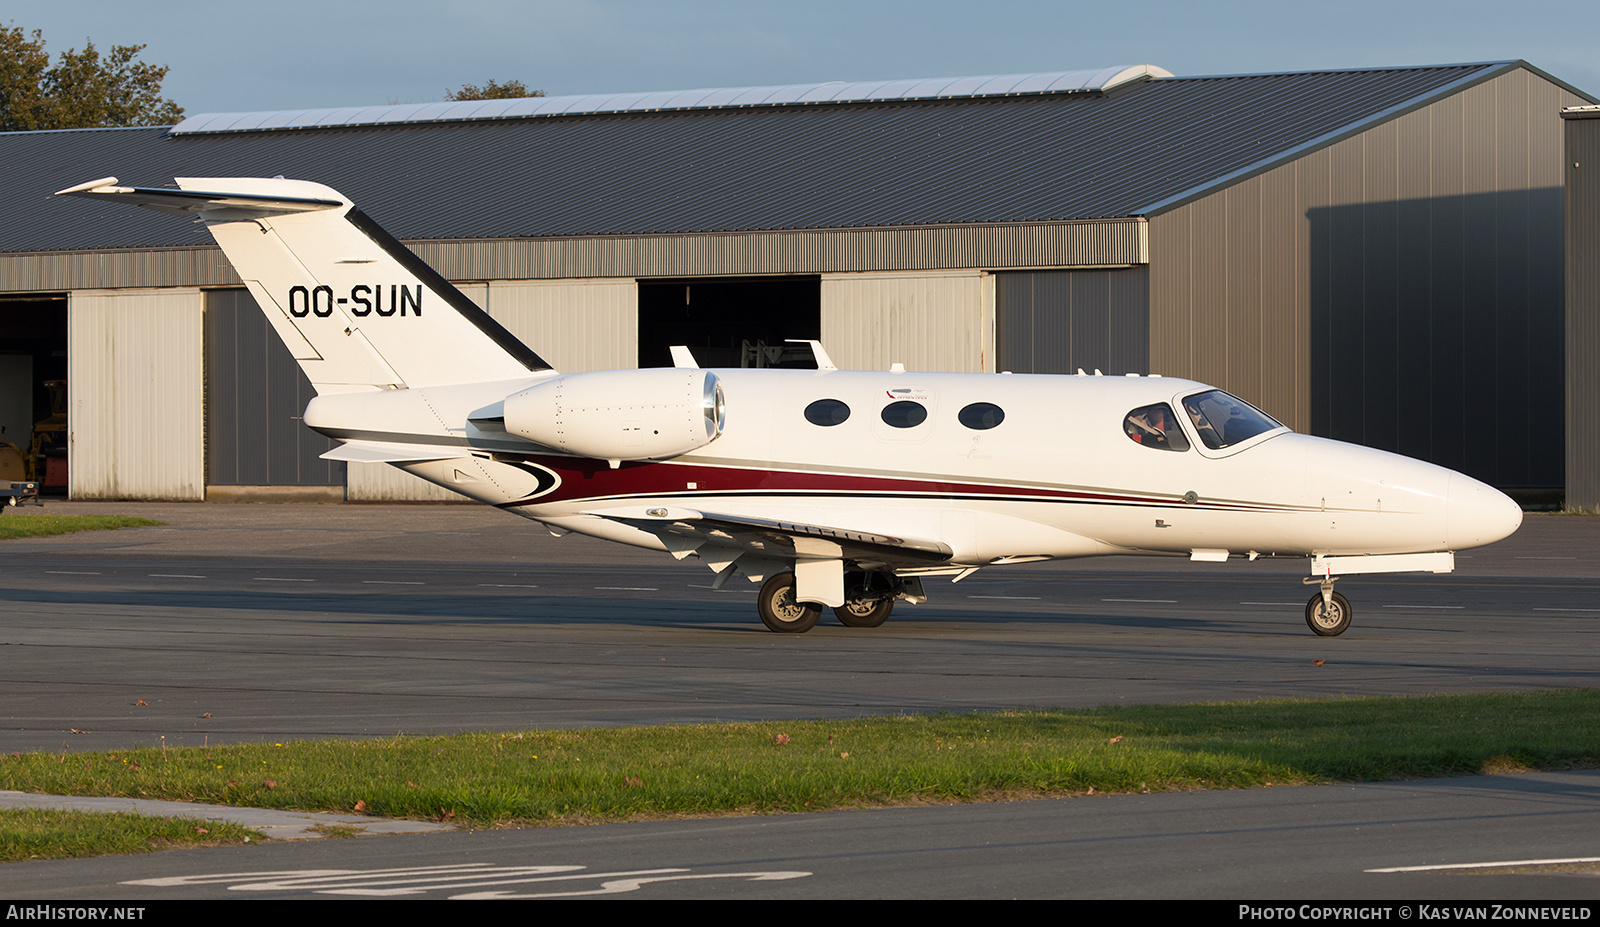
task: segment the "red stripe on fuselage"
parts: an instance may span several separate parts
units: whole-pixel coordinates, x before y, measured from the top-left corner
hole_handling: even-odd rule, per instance
[[[554,491],[536,498],[507,503],[506,507],[609,498],[749,494],[835,494],[910,495],[930,497],[1023,497],[1045,501],[1162,505],[1185,505],[1180,498],[935,479],[916,479],[859,474],[765,469],[675,463],[625,462],[613,470],[606,461],[535,455],[521,458],[560,474],[561,484]],[[1226,508],[1279,508],[1221,503]]]

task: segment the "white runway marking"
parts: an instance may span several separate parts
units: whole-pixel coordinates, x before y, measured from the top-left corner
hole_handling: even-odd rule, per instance
[[[1513,860],[1404,867],[1396,867],[1364,870],[1373,873],[1415,872],[1428,871],[1473,869],[1482,868],[1497,868],[1518,866],[1555,865],[1600,862],[1600,857]]]
[[[367,870],[323,869],[194,875],[130,881],[121,884],[162,887],[217,884],[227,884],[229,891],[310,892],[320,894],[372,896],[414,896],[437,891],[456,898],[561,897],[610,894],[636,891],[651,883],[683,880],[734,879],[753,881],[778,881],[809,877],[810,871],[759,871],[695,873],[685,867],[603,872],[590,872],[580,865],[497,866],[479,863],[426,867]],[[533,885],[557,890],[512,894],[502,886]]]

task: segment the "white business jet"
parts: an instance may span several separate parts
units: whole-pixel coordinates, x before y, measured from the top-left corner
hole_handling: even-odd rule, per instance
[[[317,391],[303,421],[341,444],[324,457],[389,464],[475,499],[539,521],[557,533],[574,532],[702,560],[715,572],[717,589],[738,573],[760,583],[759,617],[774,632],[807,632],[828,605],[846,627],[880,626],[898,601],[925,602],[924,578],[960,579],[989,566],[1111,554],[1177,555],[1200,561],[1287,556],[1311,560],[1306,622],[1317,635],[1337,636],[1351,624],[1351,606],[1332,586],[1340,575],[1381,572],[1448,572],[1456,551],[1498,541],[1520,526],[1520,507],[1494,488],[1448,469],[1373,449],[1294,433],[1247,402],[1199,382],[1153,376],[1034,376],[837,370],[815,342],[816,370],[704,370],[677,347],[674,367],[560,374],[334,190],[320,184],[282,179],[178,178],[178,188],[130,188],[106,177],[59,193],[138,205],[203,220]]]

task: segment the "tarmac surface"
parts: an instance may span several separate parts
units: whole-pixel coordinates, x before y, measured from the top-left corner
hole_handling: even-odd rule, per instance
[[[123,747],[534,728],[1234,699],[1541,689],[1600,683],[1600,518],[1536,515],[1501,545],[1460,553],[1455,574],[1353,577],[1339,583],[1354,604],[1355,625],[1339,639],[1316,638],[1302,624],[1304,561],[1196,564],[1180,560],[1119,558],[989,569],[959,584],[930,583],[928,605],[903,607],[880,629],[846,629],[828,619],[806,635],[771,635],[755,618],[753,585],[713,592],[704,566],[576,536],[553,538],[535,524],[485,507],[446,505],[252,505],[52,502],[41,514],[122,513],[164,520],[167,526],[0,542],[0,751],[82,751]],[[275,835],[316,836],[339,824],[381,833],[390,825],[369,817],[130,803],[138,811],[232,818]],[[1529,821],[1589,822],[1593,777],[1539,786],[1564,804],[1559,818],[1531,809]],[[0,805],[39,802],[127,808],[130,802],[0,793]],[[107,870],[126,886],[127,864],[75,862],[66,873]],[[758,897],[804,896],[797,882],[760,882]],[[1463,786],[1460,795],[1510,802],[1498,786]],[[941,895],[936,875],[903,888],[909,894]],[[1048,865],[1023,895],[1052,884]],[[1536,810],[1551,800],[1512,790]],[[1420,809],[1407,826],[1448,813]],[[831,882],[834,894],[874,895]],[[1564,831],[1552,841],[1587,845]],[[994,846],[992,824],[976,845]]]

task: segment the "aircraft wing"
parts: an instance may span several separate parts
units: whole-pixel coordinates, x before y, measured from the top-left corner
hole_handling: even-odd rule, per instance
[[[387,463],[417,462],[448,459],[464,456],[465,449],[458,446],[414,445],[364,441],[348,441],[320,455],[321,459],[352,462]]]
[[[882,534],[733,514],[702,511],[679,507],[630,507],[589,510],[582,514],[609,519],[656,535],[673,555],[681,559],[695,552],[719,573],[719,587],[736,563],[753,581],[792,564],[851,561],[862,567],[892,570],[947,563],[954,551],[941,541]]]

